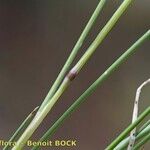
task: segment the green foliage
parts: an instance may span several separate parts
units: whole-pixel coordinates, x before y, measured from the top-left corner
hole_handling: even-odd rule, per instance
[[[9,141],[12,141],[20,136],[19,140],[18,140],[16,145],[11,150],[21,150],[25,145],[27,141],[32,135],[38,127],[42,122],[46,116],[51,110],[60,97],[66,90],[76,76],[84,66],[89,60],[97,48],[102,42],[106,37],[126,10],[133,0],[124,0],[120,6],[112,16],[100,32],[81,58],[71,70],[69,71],[71,65],[73,61],[81,47],[89,32],[93,26],[103,7],[107,0],[101,0],[98,5],[78,40],[73,49],[56,80],[52,86],[46,97],[43,102],[35,116],[32,115],[25,120]],[[150,30],[149,30],[140,38],[128,49],[101,75],[76,101],[71,105],[68,109],[54,124],[44,135],[40,140],[41,141],[46,140],[52,136],[55,132],[62,124],[65,120],[67,118],[86,100],[88,96],[92,94],[96,89],[99,86],[116,70],[117,70],[122,63],[128,60],[129,57],[136,52],[137,48],[141,45],[148,39],[150,39]],[[105,149],[107,150],[111,150],[120,145],[120,147],[128,143],[129,139],[125,139],[128,134],[150,113],[150,107],[148,107],[137,119],[135,122],[130,125]],[[145,137],[138,145],[135,145],[135,149],[149,140],[149,134],[142,135]],[[150,126],[146,125],[137,135],[137,137]],[[31,150],[36,150],[40,147],[36,146]],[[4,150],[8,149],[5,146]]]

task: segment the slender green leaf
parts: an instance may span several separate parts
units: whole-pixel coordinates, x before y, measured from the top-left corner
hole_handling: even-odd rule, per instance
[[[150,114],[150,107],[148,107],[137,119],[135,122],[130,125],[116,138],[105,150],[112,150],[126,137],[141,121],[142,123],[142,121],[146,116]]]
[[[15,132],[8,142],[9,143],[13,142],[19,138],[20,136],[24,131],[30,123],[35,115],[35,114],[39,107],[36,107],[26,118]],[[2,149],[4,150],[8,150],[9,148],[9,144],[8,144]]]
[[[74,47],[71,53],[62,69],[53,85],[52,86],[46,97],[41,106],[39,110],[39,111],[42,110],[42,109],[48,102],[52,97],[58,88],[63,79],[64,79],[65,75],[69,69],[73,61],[81,47],[86,38],[88,34],[95,22],[100,13],[106,2],[106,0],[100,0],[100,1],[93,13],[85,28],[82,33]]]
[[[139,143],[137,143],[133,149],[134,150],[139,150],[144,144],[150,140],[150,131],[149,134],[144,137]]]
[[[62,124],[65,120],[65,119],[69,117],[72,113],[73,112],[85,101],[86,101],[87,97],[93,93],[96,89],[97,87],[101,85],[103,81],[109,77],[118,67],[132,55],[143,42],[150,37],[150,31],[148,31],[139,39],[123,54],[104,72],[87,90],[76,100],[75,101],[68,109],[54,124],[44,135],[40,140],[40,141],[44,141],[49,139],[53,134]],[[38,148],[38,146],[37,146],[33,148],[33,150],[37,150]]]

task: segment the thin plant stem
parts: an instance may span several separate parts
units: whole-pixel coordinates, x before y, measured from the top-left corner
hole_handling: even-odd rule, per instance
[[[87,51],[79,61],[79,63],[77,63],[65,78],[60,86],[54,95],[51,99],[43,109],[37,113],[35,117],[31,123],[22,135],[15,145],[12,150],[20,150],[25,144],[27,140],[31,137],[34,132],[38,127],[57,101],[58,99],[65,90],[68,85],[69,85],[70,81],[71,81],[75,78],[77,74],[81,69],[86,62],[91,56],[94,52],[97,47],[102,41],[106,36],[118,20],[129,5],[133,0],[124,0],[124,1],[117,10],[114,14],[110,20],[102,30],[102,32],[100,32],[92,44]],[[109,75],[108,76],[109,69],[107,73],[106,71],[103,76],[102,74],[102,81],[104,81]],[[114,68],[109,70],[115,70],[116,66],[117,68],[118,63],[113,66],[112,67]],[[97,46],[94,46],[95,45]]]
[[[81,58],[75,66],[74,68],[79,71],[84,65],[95,51],[97,48],[105,38],[107,35],[115,25],[117,21],[118,21],[121,16],[125,11],[131,3],[132,2],[134,1],[132,0],[124,0],[120,6],[113,15],[104,27],[97,36],[86,52]]]
[[[133,0],[124,0],[123,2],[111,18],[104,27],[95,39],[86,52],[83,56],[74,67],[73,70],[74,71],[78,73],[81,69],[91,56],[107,35],[114,26],[121,16],[125,11],[129,5]],[[60,85],[58,84],[57,83],[57,81],[61,82],[61,81],[56,79],[56,83],[52,86],[54,87],[50,90],[53,91],[54,91],[55,88],[55,92],[52,92],[53,93],[51,94],[50,94],[51,92],[50,91],[49,93],[45,100],[44,101],[41,107],[42,109],[44,105],[45,107],[45,103],[46,105],[47,103],[51,98],[51,96],[55,95],[53,94],[55,93],[57,88],[56,87],[56,86],[57,84],[58,85],[57,87]],[[66,69],[65,73],[67,71]],[[76,50],[75,53],[76,55]],[[59,76],[61,77],[60,74]],[[39,111],[41,110],[40,108]],[[73,61],[69,61],[71,62]],[[72,63],[68,63],[70,64]],[[66,66],[68,66],[67,64]]]
[[[30,123],[34,117],[39,107],[36,107],[26,118],[15,132],[11,138],[9,139],[8,143],[14,142],[18,137],[19,139],[19,135],[20,137],[21,135]],[[8,150],[10,148],[9,144],[5,144],[7,145],[2,149],[4,150]]]
[[[64,78],[65,75],[69,69],[73,61],[81,47],[86,38],[88,34],[95,22],[100,13],[106,2],[106,0],[100,0],[100,1],[93,13],[85,28],[82,33],[74,47],[67,60],[61,71],[58,76],[51,88],[42,104],[39,110],[39,111],[42,110],[42,109],[48,102],[52,97],[58,88],[60,84]]]
[[[25,143],[25,142],[32,134],[40,124],[41,122],[45,117],[50,110],[52,108],[47,109],[48,107],[52,107],[56,103],[57,99],[58,99],[69,84],[71,80],[66,77],[60,86],[58,90],[57,89],[59,85],[64,77],[64,76],[68,70],[77,53],[89,32],[95,21],[103,7],[106,1],[107,0],[101,0],[97,7],[88,23],[80,37],[71,53],[68,59],[60,73],[57,78],[49,92],[41,106],[36,116],[31,125],[31,126],[29,126],[28,130],[26,130],[22,136],[23,139],[24,137],[24,142],[20,142],[18,149],[22,149],[21,148]],[[47,103],[50,99],[52,100],[46,109],[45,108],[44,108]],[[41,110],[43,111],[44,109],[44,114],[41,115],[42,116],[38,115],[40,114]],[[36,121],[37,120],[39,119],[39,116],[41,117],[39,122],[37,124]],[[30,127],[32,128],[33,126],[33,129],[30,130]],[[28,136],[26,136],[27,134],[28,132]],[[16,143],[19,143],[19,139],[18,142]],[[17,147],[16,145],[14,148],[14,150],[16,146]]]
[[[139,129],[141,130],[137,133],[136,140],[137,141],[141,139],[150,133],[150,124],[146,126],[146,123],[145,126],[144,124],[145,128],[143,127],[142,126],[143,130]],[[128,145],[129,141],[129,137],[127,137],[127,138],[120,142],[114,149],[115,150],[125,150]]]
[[[126,137],[130,132],[131,131],[140,123],[141,123],[144,118],[150,114],[150,107],[146,108],[148,109],[144,109],[146,110],[139,116],[135,122],[131,124],[117,137],[105,150],[112,150]]]
[[[139,133],[143,130],[149,125],[150,125],[150,120],[149,120],[139,129]]]
[[[149,133],[150,133],[150,123],[149,121],[145,123],[139,130],[136,137],[136,140],[139,140],[145,136]],[[62,120],[61,124],[60,123],[58,127],[56,123],[43,135],[43,137],[38,141],[42,142],[48,140],[55,132],[60,125],[61,125],[64,120]],[[125,139],[117,145],[118,146],[113,149],[115,150],[124,150],[127,146],[129,142],[129,137]],[[30,150],[38,150],[41,148],[37,145]]]
[[[134,105],[133,112],[132,123],[136,120],[138,116],[139,104],[140,97],[141,91],[146,85],[150,83],[150,79],[147,80],[140,85],[137,90],[136,93]],[[136,137],[136,128],[135,128],[131,131],[130,136],[129,144],[127,150],[132,150],[133,149]]]
[[[39,113],[37,112],[36,116],[34,118],[31,123],[28,127],[24,132],[20,138],[17,142],[15,146],[14,146],[12,150],[21,150],[26,143],[27,141],[38,127],[46,116],[51,109],[58,99],[62,94],[64,91],[68,86],[70,82],[69,81],[66,77],[62,84],[58,90],[52,98],[52,100],[43,108],[41,113]]]
[[[149,134],[144,137],[139,143],[137,143],[133,149],[134,150],[139,150],[144,144],[150,140],[150,131]]]
[[[44,135],[41,139],[42,141],[47,139],[51,137],[54,132],[60,127],[65,120],[67,118],[81,105],[85,100],[86,102],[87,97],[91,95],[96,89],[96,88],[102,84],[104,80],[105,80],[124,62],[133,54],[134,54],[137,49],[144,41],[150,37],[150,31],[148,31],[139,39],[126,51],[103,73],[87,90],[76,100],[75,101],[68,109],[54,124]],[[36,149],[38,146],[35,148]]]

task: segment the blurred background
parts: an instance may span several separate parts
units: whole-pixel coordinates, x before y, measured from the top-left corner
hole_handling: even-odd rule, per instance
[[[23,120],[36,106],[40,104],[46,95],[72,49],[80,34],[98,3],[98,0],[64,0],[58,1],[52,0],[36,1],[32,0],[28,1],[0,1],[0,139],[8,140],[10,136]],[[77,147],[73,148],[64,148],[60,147],[56,149],[82,150],[103,150],[111,141],[131,123],[131,119],[134,99],[136,90],[141,83],[150,77],[150,53],[149,49],[150,43],[147,41],[141,46],[137,52],[114,73],[108,80],[104,82],[102,86],[97,89],[80,108],[69,117],[53,136],[51,140],[60,139],[58,140],[77,139]],[[43,123],[32,137],[33,141],[39,139],[43,134],[59,117],[83,92],[94,81],[98,78],[100,74],[104,72],[107,67],[113,62],[134,42],[149,29],[150,23],[150,0],[135,0],[110,33],[97,50],[76,79],[57,103],[50,114],[46,118]],[[74,64],[82,55],[100,30],[122,2],[121,0],[108,0],[103,10],[84,45],[77,56]],[[142,93],[140,104],[140,112],[144,110],[150,103],[150,86],[147,86]],[[149,149],[150,145],[146,144],[145,149]],[[54,149],[56,148],[52,147],[46,149]]]

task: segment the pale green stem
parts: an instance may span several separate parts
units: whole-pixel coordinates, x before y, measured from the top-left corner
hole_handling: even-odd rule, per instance
[[[96,49],[101,43],[110,31],[114,26],[121,16],[125,11],[130,4],[133,0],[124,0],[123,2],[117,10],[113,15],[111,18],[100,32],[96,38],[90,46],[86,52],[78,62],[75,67],[78,71],[82,68],[87,61],[89,59]]]
[[[144,144],[150,140],[150,131],[149,134],[144,137],[139,143],[137,143],[133,149],[134,150],[139,150]]]
[[[37,128],[41,123],[53,106],[64,91],[68,85],[68,82],[70,82],[70,78],[69,81],[66,77],[54,95],[44,108],[38,112],[36,116],[33,120],[29,126],[20,138],[17,143],[13,149],[14,150],[19,150],[24,146],[27,141],[32,135]],[[95,50],[102,41],[106,36],[118,20],[129,5],[133,0],[124,0],[124,1],[121,5],[117,10],[110,20],[98,35],[87,51],[71,71],[70,73],[73,73],[74,75],[78,73],[86,62],[94,52]],[[109,76],[107,74],[109,73],[105,72],[105,77]]]
[[[148,107],[137,119],[135,122],[130,125],[116,138],[105,150],[113,150],[126,136],[140,123],[141,123],[144,118],[150,114],[150,107]]]
[[[58,88],[60,84],[64,78],[65,75],[69,69],[73,61],[81,47],[88,34],[95,22],[106,2],[106,0],[100,0],[100,1],[92,15],[86,26],[78,40],[73,49],[65,64],[62,69],[54,83],[51,88],[42,104],[39,110],[40,111],[48,102],[52,97]]]
[[[147,122],[141,127],[136,136],[136,141],[137,141],[144,137],[148,134],[150,133],[150,121]],[[115,150],[125,150],[126,149],[129,142],[129,137],[127,137],[127,138],[120,142],[114,149]]]
[[[143,130],[148,126],[150,125],[150,120],[149,120],[140,128],[138,133],[139,133]]]
[[[9,143],[13,142],[19,138],[24,131],[28,126],[34,117],[39,107],[36,107],[26,118],[15,132],[8,142]],[[10,148],[9,144],[5,144],[7,145],[2,149],[4,150],[8,150]]]
[[[86,101],[87,97],[91,95],[96,89],[96,88],[102,84],[104,80],[105,80],[116,70],[117,70],[120,65],[124,62],[133,54],[134,54],[138,47],[143,44],[143,42],[150,38],[150,31],[148,31],[139,39],[124,53],[104,72],[87,90],[76,100],[75,101],[67,110],[54,124],[43,136],[40,140],[40,141],[44,141],[49,139],[56,131],[62,124],[65,120],[67,118],[85,101]],[[40,147],[36,146],[33,150],[36,150]]]
[[[68,74],[61,85],[57,92],[54,95],[51,100],[41,111],[42,112],[38,112],[34,119],[26,130],[20,138],[17,143],[13,149],[14,150],[20,150],[25,144],[28,139],[29,139],[36,129],[40,124],[46,116],[49,111],[50,111],[53,106],[57,101],[58,99],[65,90],[71,81],[70,78],[69,74]],[[123,55],[108,68],[93,84],[92,86],[93,86],[92,88],[90,87],[92,90],[89,90],[87,95],[88,95],[92,92],[89,91],[93,91],[93,87],[94,87],[94,89],[101,83],[110,76],[112,72],[116,70],[129,56],[135,52],[136,48],[142,44],[146,39],[150,37],[150,31],[147,31],[142,37],[127,50]],[[70,73],[74,73],[71,69]]]
[[[38,127],[41,123],[45,117],[51,109],[61,95],[67,87],[69,84],[70,82],[66,77],[62,84],[58,90],[52,98],[52,100],[42,109],[40,113],[38,112],[35,117],[31,123],[25,131],[17,142],[16,145],[11,149],[14,150],[21,150],[23,148],[27,141]]]

